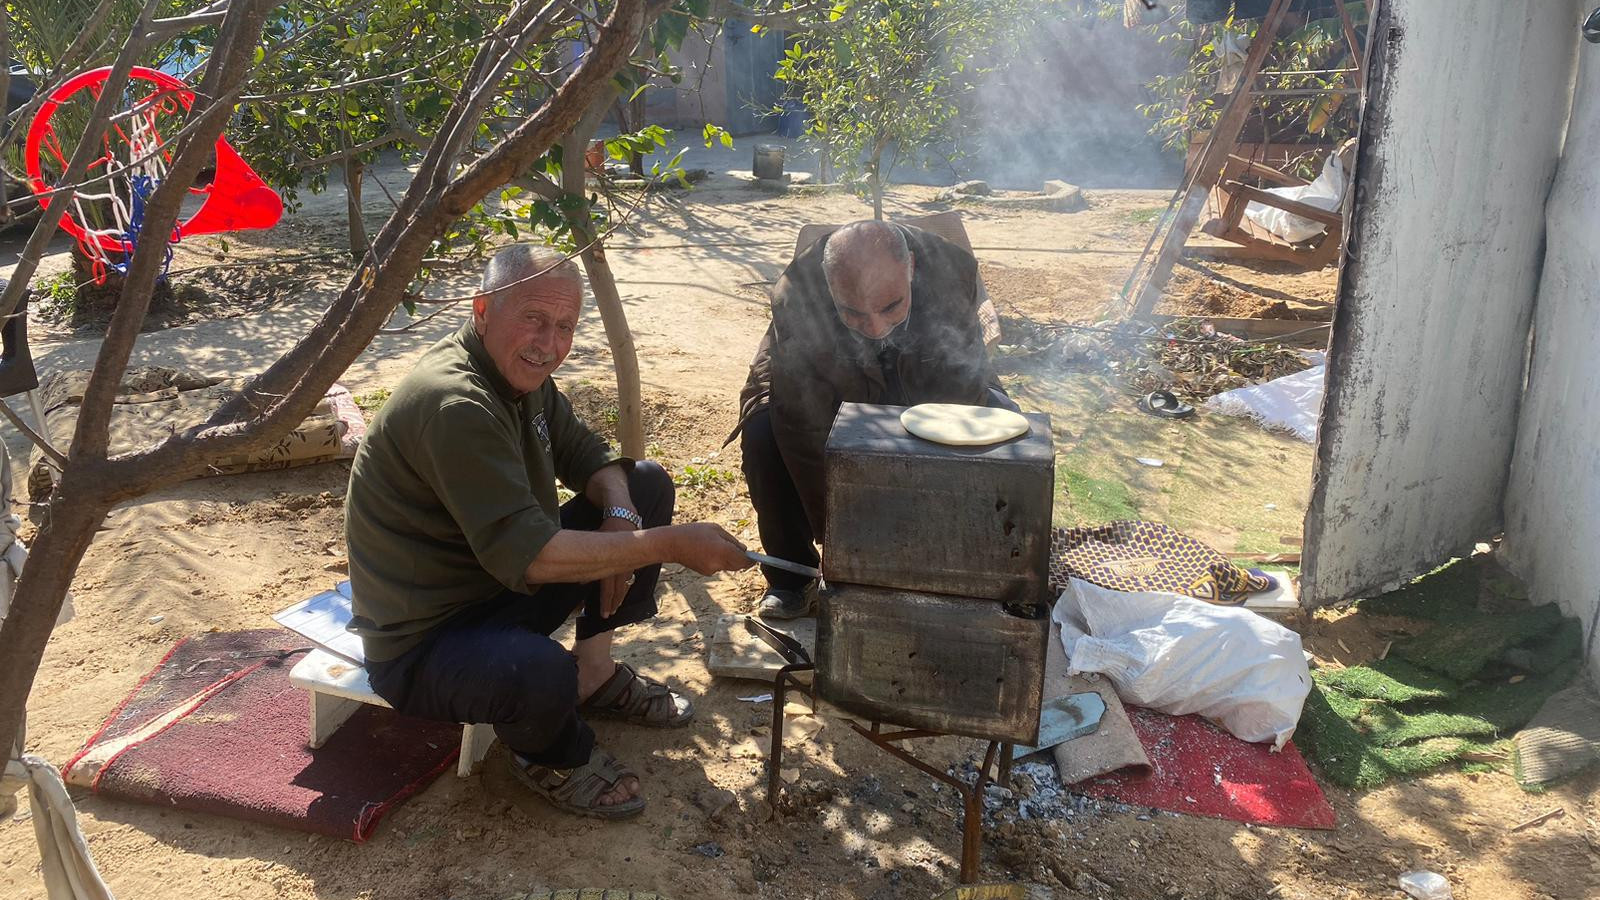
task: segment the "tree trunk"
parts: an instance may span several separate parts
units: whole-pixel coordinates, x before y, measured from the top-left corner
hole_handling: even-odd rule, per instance
[[[95,282],[95,261],[76,241],[70,248],[71,272],[75,285],[73,306],[70,319],[74,321],[97,314],[107,313],[115,308],[124,280],[122,274],[107,266],[103,274],[104,282],[99,284]],[[113,257],[113,261],[118,254],[107,254]]]
[[[363,217],[362,192],[364,164],[356,157],[350,157],[345,160],[343,169],[347,196],[347,217],[349,246],[351,257],[360,262],[367,254],[369,246]]]
[[[612,354],[618,394],[618,437],[623,455],[638,459],[645,458],[646,446],[642,414],[642,392],[636,348],[623,304],[601,240],[589,222],[589,208],[586,202],[569,214],[569,223],[578,246],[584,249],[581,256],[605,329]],[[580,160],[602,116],[592,110],[563,140],[563,160]],[[561,189],[564,193],[581,199],[586,196],[585,167],[581,165],[563,165]],[[594,106],[600,114],[611,104],[607,101]]]
[[[48,511],[30,547],[30,559],[17,583],[9,614],[0,623],[0,647],[7,648],[0,656],[0,705],[0,745],[8,748],[22,721],[33,680],[75,572],[111,504],[103,498],[108,485],[94,485],[95,476],[85,469],[69,465],[49,504]]]
[[[644,95],[640,94],[628,104],[630,113],[629,117],[630,131],[636,131],[644,127],[646,108]],[[630,161],[630,168],[635,177],[641,178],[645,177],[644,162],[644,154],[636,152],[632,154]]]
[[[602,241],[595,241],[592,229],[575,229],[575,235],[580,244],[595,242],[580,255],[610,343],[618,390],[618,438],[623,454],[634,459],[645,459],[646,444],[642,413],[642,389],[636,349],[623,304],[607,259]]]
[[[872,198],[874,219],[882,221],[883,217],[883,208],[882,204],[883,192],[876,159],[869,170],[869,187]]]

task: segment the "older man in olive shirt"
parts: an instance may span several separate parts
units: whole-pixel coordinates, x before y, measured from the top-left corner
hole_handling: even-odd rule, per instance
[[[717,526],[705,523],[672,526],[672,479],[659,465],[622,459],[577,419],[550,376],[569,353],[582,306],[581,279],[574,264],[556,255],[519,244],[496,255],[487,269],[471,322],[427,351],[380,410],[354,461],[345,509],[355,615],[350,628],[362,637],[372,688],[402,713],[443,720],[494,724],[518,779],[565,811],[606,818],[634,815],[644,807],[637,776],[598,747],[583,716],[608,715],[651,726],[681,726],[693,716],[689,699],[611,659],[613,629],[653,617],[660,563],[677,562],[704,574],[747,566],[743,546]],[[580,610],[572,653],[549,637],[575,610]],[[562,507],[557,504],[557,478],[578,495]]]

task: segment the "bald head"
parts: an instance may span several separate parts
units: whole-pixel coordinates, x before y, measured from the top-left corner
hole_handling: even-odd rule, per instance
[[[847,327],[871,340],[882,340],[907,320],[910,311],[913,259],[902,232],[890,223],[868,220],[843,226],[828,237],[823,249],[823,273],[840,318]]]

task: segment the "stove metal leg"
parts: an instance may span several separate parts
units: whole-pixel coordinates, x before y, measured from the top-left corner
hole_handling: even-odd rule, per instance
[[[793,683],[796,688],[806,688],[794,676],[794,672],[813,671],[814,665],[801,663],[782,667],[774,678],[773,697],[773,712],[768,760],[767,801],[773,817],[777,817],[778,803],[782,789],[781,775],[782,745],[784,726],[784,712],[788,687]]]

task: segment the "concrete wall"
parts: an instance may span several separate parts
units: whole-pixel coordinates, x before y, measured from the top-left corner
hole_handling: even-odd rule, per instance
[[[645,93],[647,122],[671,129],[685,128],[697,131],[706,123],[725,124],[728,119],[727,86],[724,63],[724,43],[719,37],[691,30],[678,50],[669,51],[669,59],[682,70],[682,83],[674,85],[664,79],[658,79],[657,85]]]
[[[1557,603],[1584,623],[1591,675],[1600,680],[1600,302],[1600,67],[1600,46],[1579,44],[1580,64],[1566,146],[1548,204],[1545,263],[1535,311],[1533,353],[1506,503],[1506,560],[1528,583],[1536,600]]]
[[[1576,6],[1568,0],[1510,3],[1499,0],[1390,0],[1375,30],[1372,94],[1362,139],[1352,235],[1335,325],[1311,505],[1307,515],[1303,592],[1313,604],[1368,594],[1422,573],[1498,530],[1518,419],[1528,329],[1543,255],[1544,206],[1557,166],[1577,45]]]

